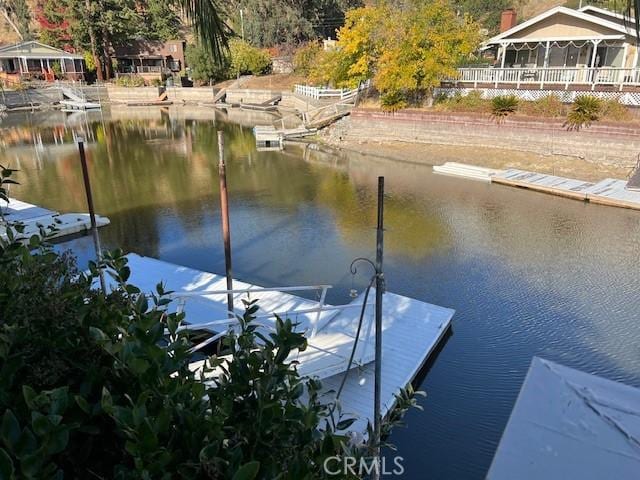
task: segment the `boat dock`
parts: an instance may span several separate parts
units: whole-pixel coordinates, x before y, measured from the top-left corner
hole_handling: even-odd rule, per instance
[[[83,94],[70,88],[62,87],[61,92],[64,99],[59,102],[62,106],[64,111],[72,112],[77,111],[92,110],[101,109],[100,103],[96,102],[89,102]]]
[[[475,180],[480,180],[503,185],[528,189],[540,192],[602,205],[640,210],[640,191],[627,187],[628,181],[608,178],[595,183],[587,181],[516,169],[496,170],[452,162],[448,162],[443,165],[433,167],[434,173],[442,174]]]
[[[363,299],[363,293],[345,306],[328,305],[324,301],[328,285],[305,287],[283,287],[268,289],[234,280],[234,299],[235,313],[241,314],[245,311],[241,300],[249,295],[251,299],[257,299],[260,308],[256,315],[263,322],[272,321],[274,313],[298,323],[298,329],[307,332],[309,347],[294,358],[299,362],[298,369],[301,374],[321,378],[328,402],[334,396],[344,377],[355,338]],[[453,310],[391,293],[385,293],[383,304],[382,415],[388,413],[395,404],[395,394],[413,381],[450,326]],[[205,329],[216,334],[224,322],[230,324],[227,313],[226,278],[222,276],[130,253],[128,258],[131,275],[129,281],[146,293],[152,293],[159,281],[163,281],[167,290],[174,291],[175,306],[185,311],[185,320],[191,328]],[[365,433],[367,423],[373,419],[374,377],[374,304],[369,303],[366,308],[355,357],[340,398],[343,414],[358,418],[349,431]],[[310,300],[291,294],[297,290],[318,290],[319,300]],[[376,296],[373,290],[369,297],[369,302]]]
[[[490,480],[534,480],[541,479],[552,480],[575,479],[591,480],[612,479],[637,479],[640,471],[640,389],[570,368],[538,357],[534,357],[486,478]]]
[[[20,222],[24,227],[24,232],[21,234],[28,239],[33,235],[40,233],[40,226],[46,229],[53,228],[56,230],[51,233],[51,238],[65,237],[80,232],[88,231],[91,226],[89,214],[83,213],[61,213],[12,198],[10,198],[9,203],[5,206],[0,206],[5,222],[12,223]],[[105,226],[110,223],[108,218],[102,216],[96,215],[96,222],[99,228]],[[0,238],[6,239],[6,227],[2,220],[0,220]]]

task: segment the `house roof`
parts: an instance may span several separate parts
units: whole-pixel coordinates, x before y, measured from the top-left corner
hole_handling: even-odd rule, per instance
[[[15,44],[7,45],[0,47],[0,58],[14,58],[18,57],[52,59],[60,59],[64,58],[71,59],[82,59],[83,57],[77,54],[73,54],[57,48],[35,41],[28,41]]]
[[[640,471],[640,389],[629,386],[534,357],[531,365],[487,476],[487,480],[532,480],[536,479],[555,480],[577,479],[584,480],[614,479],[619,480],[636,480]]]
[[[565,15],[607,30],[611,33],[608,35],[601,35],[602,38],[624,38],[625,35],[635,36],[635,30],[628,27],[617,22],[605,19],[587,12],[580,11],[560,6],[546,11],[539,15],[491,38],[486,42],[487,44],[500,43],[509,39],[514,41],[518,37],[510,38],[516,34],[525,30],[555,15]],[[570,39],[568,38],[548,38],[551,40]],[[528,41],[540,41],[545,39],[530,39]],[[582,40],[585,38],[578,38]]]
[[[634,24],[635,20],[633,17],[627,17],[624,15],[605,9],[593,6],[586,6],[579,9],[578,11],[589,14],[599,14],[603,16],[607,16],[615,19],[619,21],[623,21],[629,24]]]

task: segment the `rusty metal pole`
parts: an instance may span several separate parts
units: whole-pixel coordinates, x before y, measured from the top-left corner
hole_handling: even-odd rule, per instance
[[[229,218],[228,197],[226,177],[226,167],[224,157],[224,136],[223,131],[218,131],[219,168],[220,188],[220,194],[222,221],[222,226],[225,256],[225,260],[226,280],[227,290],[233,290],[231,250],[230,225]],[[227,297],[229,316],[233,318],[234,307],[233,302],[233,294],[228,292]]]
[[[384,177],[378,177],[378,201],[377,224],[376,259],[376,290],[375,313],[375,364],[374,397],[374,461],[376,463],[372,479],[376,480],[380,478],[382,465],[381,460],[380,444],[381,440],[381,391],[382,349],[382,306],[384,287],[383,264],[383,251],[384,229],[383,212],[384,214]]]
[[[89,212],[91,229],[97,261],[98,265],[102,259],[102,251],[98,231],[96,220],[91,187],[83,140],[78,138],[78,144],[80,160],[82,171],[85,190]],[[102,292],[106,295],[107,292],[103,269],[99,266],[98,270]]]

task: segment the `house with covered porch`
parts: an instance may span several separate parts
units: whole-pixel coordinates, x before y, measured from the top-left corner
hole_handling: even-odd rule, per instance
[[[449,82],[448,87],[499,90],[502,94],[506,92],[536,98],[551,91],[581,92],[627,92],[625,103],[640,104],[640,68],[634,20],[604,9],[589,6],[576,10],[564,7],[556,7],[520,24],[516,24],[514,11],[503,12],[501,33],[486,41],[483,46],[485,53],[492,52],[493,62],[484,65],[463,67],[458,70],[458,77]],[[566,96],[575,97],[574,93]]]
[[[84,64],[83,57],[36,41],[27,41],[0,47],[0,77],[8,83],[34,79],[49,80],[55,80],[55,73],[64,78],[71,80],[82,80],[84,76]]]

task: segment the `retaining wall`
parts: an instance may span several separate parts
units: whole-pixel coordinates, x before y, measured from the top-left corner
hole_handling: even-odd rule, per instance
[[[339,136],[349,140],[396,141],[498,148],[521,151],[527,151],[545,155],[564,155],[582,158],[588,161],[629,167],[636,164],[640,150],[640,125],[629,123],[598,123],[578,131],[567,131],[561,119],[543,119],[527,117],[510,117],[498,124],[491,116],[472,114],[448,114],[424,111],[409,110],[393,113],[370,109],[356,109],[340,128]]]
[[[316,103],[311,98],[308,102],[289,91],[282,91],[247,89],[228,89],[226,101],[230,103],[262,103],[278,95],[282,97],[280,106],[302,110],[314,107]],[[158,87],[121,87],[109,85],[107,88],[109,100],[115,102],[140,101],[155,101],[158,97]],[[171,87],[166,89],[169,101],[189,103],[212,102],[218,90],[211,87]]]

